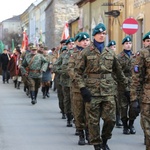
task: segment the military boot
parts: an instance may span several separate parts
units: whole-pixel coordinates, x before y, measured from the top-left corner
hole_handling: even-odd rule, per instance
[[[128,127],[127,121],[129,120],[122,120],[123,124],[123,134],[130,134],[129,125]]]
[[[75,135],[79,135],[79,130],[77,129],[76,128]]]
[[[42,87],[43,99],[47,98],[46,97],[46,87]]]
[[[72,118],[71,113],[68,113],[67,116],[67,127],[72,127]]]
[[[14,80],[14,87],[17,88],[17,80]]]
[[[98,145],[94,145],[94,150],[103,150],[102,146],[99,144]]]
[[[66,116],[64,112],[62,112],[62,119],[66,119]]]
[[[85,130],[85,136],[88,143],[89,144],[90,144],[89,137],[89,132],[87,127]]]
[[[30,92],[31,96],[31,102],[33,105],[37,103],[35,95],[35,91],[32,91]]]
[[[136,131],[133,125],[134,124],[134,120],[130,120],[129,122],[129,126],[130,134],[135,134],[136,132]]]
[[[103,139],[102,150],[110,150],[110,149],[107,143],[107,139]]]
[[[79,130],[79,138],[78,145],[85,145],[85,140],[84,131],[83,130]]]
[[[46,95],[49,99],[50,95],[49,94],[49,88],[51,87],[47,86],[46,87]]]
[[[120,118],[120,115],[116,115],[116,126],[117,128],[121,128],[123,126],[122,122]]]
[[[19,82],[21,81],[17,82],[17,89],[20,89],[20,86],[21,82]]]

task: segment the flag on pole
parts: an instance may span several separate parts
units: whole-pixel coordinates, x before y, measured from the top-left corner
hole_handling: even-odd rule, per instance
[[[13,53],[14,49],[14,39],[12,39],[12,50],[11,50]]]
[[[39,44],[43,44],[42,31],[40,31],[40,33]]]
[[[68,23],[65,23],[65,25],[62,35],[61,40],[68,39],[69,37],[69,27]]]
[[[0,53],[2,53],[4,49],[4,45],[2,41],[0,41]]]
[[[23,31],[23,38],[22,45],[22,49],[25,50],[25,49],[28,44],[28,37],[25,31]]]

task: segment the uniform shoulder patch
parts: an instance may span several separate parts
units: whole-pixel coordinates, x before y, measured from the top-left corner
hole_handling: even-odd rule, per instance
[[[139,56],[140,54],[139,50],[136,54],[136,56]]]
[[[136,65],[134,67],[134,72],[137,73],[139,72],[139,67],[140,66]]]

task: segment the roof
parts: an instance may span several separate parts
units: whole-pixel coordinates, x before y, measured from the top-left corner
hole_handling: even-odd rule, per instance
[[[19,23],[20,19],[20,15],[16,16],[14,16],[5,20],[1,21],[4,22],[9,22],[18,21]]]

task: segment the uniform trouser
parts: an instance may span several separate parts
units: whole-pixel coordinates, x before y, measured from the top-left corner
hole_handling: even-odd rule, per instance
[[[28,77],[29,85],[30,91],[38,91],[39,87],[40,89],[41,82],[41,78],[32,78]]]
[[[28,77],[24,76],[22,76],[22,80],[25,86],[28,87],[29,85]]]
[[[120,100],[121,108],[121,119],[123,122],[129,120],[135,120],[137,116],[136,117],[133,113],[132,115],[132,111],[130,111],[130,100],[129,100],[125,97],[124,92],[118,92],[118,99]]]
[[[70,87],[62,86],[62,89],[64,97],[64,110],[65,114],[69,114],[72,113],[71,109],[72,111],[71,106],[70,92]]]
[[[114,98],[114,96],[103,96],[98,97],[92,97],[92,99],[90,103],[89,122],[88,128],[89,126],[89,133],[90,143],[93,145],[101,144],[102,143],[102,139],[106,139],[104,140],[110,139],[112,135],[112,131],[115,125],[115,121],[116,121],[115,117],[116,111],[116,104]],[[102,118],[104,122],[103,125],[102,130],[102,134],[100,134],[100,118]]]
[[[144,132],[146,139],[146,150],[150,150],[150,104],[142,103],[141,104],[141,115],[142,121]]]
[[[75,120],[75,125],[78,130],[86,130],[84,129],[88,128],[88,119],[90,108],[90,103],[86,102],[88,103],[84,103],[81,95],[79,92],[74,92],[72,93],[73,95],[73,106],[74,104],[73,108],[74,112],[73,112]]]
[[[57,94],[59,103],[59,107],[62,112],[63,114],[64,112],[64,97],[62,89],[62,86],[59,84],[57,84]]]

